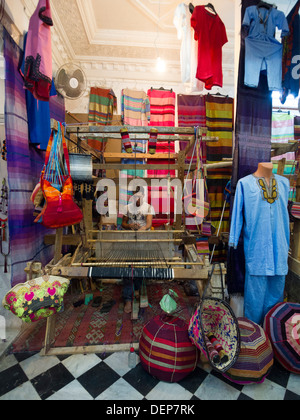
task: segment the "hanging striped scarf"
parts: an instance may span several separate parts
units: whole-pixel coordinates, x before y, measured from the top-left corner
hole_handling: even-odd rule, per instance
[[[89,111],[88,121],[90,125],[98,125],[102,126],[111,125],[113,117],[113,113],[117,110],[117,99],[114,93],[111,89],[105,89],[92,87],[90,92],[90,96]],[[88,139],[88,144],[97,150],[101,151],[105,151],[105,142],[103,138],[97,138],[93,137]]]
[[[149,126],[168,127],[175,127],[175,108],[176,94],[172,91],[168,91],[151,89],[147,91],[150,102],[150,110],[151,116]],[[171,154],[175,152],[175,146],[174,142],[158,142],[157,145],[156,153],[166,154],[166,160],[159,160],[159,164],[175,164],[174,160],[168,159],[168,154]],[[150,170],[147,172],[149,178],[164,178],[169,175],[169,170]],[[158,164],[158,161],[154,159],[148,159],[148,164]],[[175,178],[175,171],[170,171],[170,176]]]
[[[206,127],[206,115],[205,100],[205,96],[197,95],[178,95],[177,99],[178,105],[178,123],[179,127]],[[206,149],[205,144],[203,141],[202,153],[203,163],[205,163],[206,159]],[[180,149],[181,151],[185,149],[188,143],[181,140],[180,145]],[[190,164],[190,160],[192,156],[192,149],[187,157],[186,163]],[[193,163],[196,163],[197,159],[197,156],[194,156]]]
[[[233,99],[228,97],[216,97],[209,94],[206,99],[206,118],[208,130],[207,136],[218,137],[219,141],[215,143],[209,143],[207,146],[207,163],[221,162],[223,158],[232,158],[233,128]],[[211,221],[213,226],[218,230],[223,208],[225,200],[224,194],[225,188],[232,175],[232,168],[227,168],[208,170],[207,183],[211,208]],[[224,214],[220,232],[229,232],[229,206],[227,206]]]

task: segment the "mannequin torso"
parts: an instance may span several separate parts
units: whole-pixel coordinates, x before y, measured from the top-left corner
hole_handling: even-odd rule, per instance
[[[273,175],[273,163],[271,162],[263,162],[258,164],[258,167],[254,175],[255,176],[259,178],[264,178],[268,185],[270,185],[270,181]]]

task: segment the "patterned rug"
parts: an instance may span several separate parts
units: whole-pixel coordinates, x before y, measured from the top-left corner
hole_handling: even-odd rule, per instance
[[[164,313],[159,304],[163,296],[168,293],[169,289],[173,290],[178,294],[176,314],[188,323],[200,298],[192,296],[187,296],[182,285],[175,282],[171,282],[166,285],[160,284],[148,285],[147,288],[149,304],[148,308],[140,309],[138,320],[131,321],[131,315],[123,312],[124,304],[122,298],[122,286],[118,285],[104,287],[101,292],[97,291],[92,295],[102,297],[102,302],[99,308],[92,307],[92,302],[87,305],[82,305],[75,308],[73,303],[77,302],[84,298],[84,295],[66,295],[64,304],[65,308],[64,312],[57,315],[55,335],[55,341],[52,347],[71,347],[75,346],[104,345],[123,343],[138,343],[144,326],[150,319],[157,315]],[[15,340],[11,347],[11,352],[15,353],[39,351],[43,348],[46,328],[46,319],[37,323],[29,325],[25,325],[24,329]],[[109,312],[103,312],[103,306],[110,302],[112,306]]]

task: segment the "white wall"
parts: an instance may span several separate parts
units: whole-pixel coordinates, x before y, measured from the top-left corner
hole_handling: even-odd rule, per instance
[[[22,34],[28,30],[29,20],[26,13],[25,12],[24,7],[21,0],[6,0],[5,5],[5,10],[6,12],[20,32]],[[34,0],[34,3],[37,4],[37,0]]]

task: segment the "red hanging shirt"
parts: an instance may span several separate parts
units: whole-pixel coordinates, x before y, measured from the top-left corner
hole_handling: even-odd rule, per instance
[[[213,14],[206,10],[205,6],[196,6],[192,15],[191,24],[195,32],[195,40],[198,41],[198,64],[196,78],[205,83],[205,87],[208,91],[214,86],[223,87],[222,58],[222,46],[228,42],[225,26],[224,24],[218,15]]]

